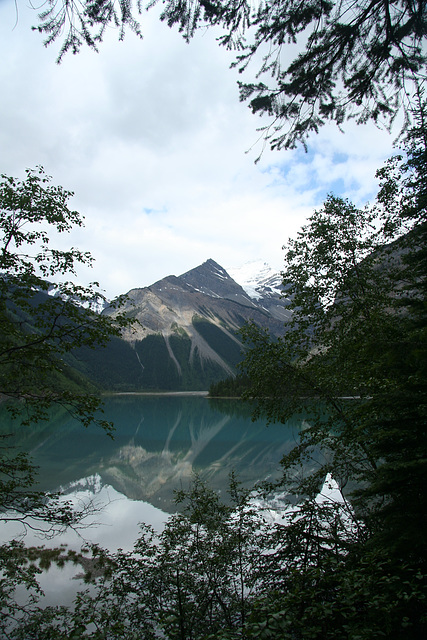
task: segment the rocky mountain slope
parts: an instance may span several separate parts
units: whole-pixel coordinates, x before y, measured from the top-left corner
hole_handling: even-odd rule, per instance
[[[245,288],[239,284],[215,260],[210,259],[201,265],[179,276],[170,275],[148,287],[134,289],[128,292],[128,303],[123,310],[138,321],[133,328],[125,331],[121,343],[113,343],[104,352],[105,365],[96,358],[88,365],[87,374],[102,386],[113,389],[194,390],[207,389],[211,383],[236,373],[236,366],[242,357],[242,346],[237,332],[245,322],[251,321],[268,329],[274,336],[284,332],[284,323],[289,318],[288,301],[283,297],[278,274],[266,274],[266,267],[258,280],[252,276],[251,287],[245,282]],[[121,379],[114,381],[113,369],[120,373]],[[122,353],[127,365],[123,366],[118,352]]]
[[[151,333],[161,332],[165,337],[183,329],[193,335],[194,319],[204,319],[220,327],[227,333],[232,332],[241,327],[243,322],[251,320],[262,325],[267,325],[276,336],[284,330],[282,320],[288,319],[287,300],[281,298],[281,292],[278,286],[274,289],[261,281],[259,287],[260,291],[252,295],[239,284],[219,265],[211,259],[201,265],[179,276],[169,276],[148,287],[128,291],[129,302],[126,310],[141,322],[140,327],[129,331],[124,337],[130,342],[145,337]]]

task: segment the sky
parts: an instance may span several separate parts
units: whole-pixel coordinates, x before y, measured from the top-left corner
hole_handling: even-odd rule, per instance
[[[202,31],[187,45],[179,34],[159,21],[157,7],[142,16],[143,41],[130,32],[119,43],[117,30],[110,28],[98,54],[85,48],[77,55],[67,54],[59,66],[56,62],[60,44],[43,47],[43,36],[30,29],[37,21],[37,12],[24,0],[0,0],[0,173],[22,178],[26,169],[42,165],[55,183],[75,193],[69,205],[84,215],[85,227],[55,239],[55,246],[66,248],[73,246],[92,253],[95,260],[93,268],[78,270],[78,282],[98,281],[109,298],[152,283],[170,274],[179,275],[211,258],[227,269],[255,260],[263,260],[279,271],[283,267],[282,245],[295,234],[315,208],[319,208],[328,193],[333,192],[361,205],[374,199],[376,188],[375,171],[393,151],[394,135],[368,126],[345,125],[344,134],[331,124],[308,140],[308,154],[301,148],[290,151],[264,151],[258,164],[254,162],[263,148],[258,129],[263,123],[238,97],[237,72],[229,69],[233,55],[217,45],[213,31]]]

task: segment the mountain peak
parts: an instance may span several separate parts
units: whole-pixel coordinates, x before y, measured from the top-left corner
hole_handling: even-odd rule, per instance
[[[291,316],[291,312],[286,308],[290,301],[284,295],[286,290],[282,283],[282,278],[279,272],[272,269],[269,264],[261,260],[255,260],[246,263],[240,267],[228,268],[228,272],[233,279],[240,284],[243,289],[252,301],[269,312],[275,318],[287,322]]]
[[[226,270],[213,259],[209,260],[179,276],[168,276],[148,287],[132,290],[123,310],[139,321],[137,326],[122,332],[123,342],[120,347],[124,359],[127,379],[133,380],[131,388],[174,389],[207,389],[212,382],[234,374],[242,356],[242,345],[237,331],[247,322],[251,322],[270,331],[273,336],[280,336],[285,330],[285,323],[290,316],[285,299],[265,283],[270,272],[263,271],[264,290],[257,300],[252,298],[231,276]],[[113,344],[111,355],[117,362],[114,349],[119,346]],[[100,374],[96,367],[95,376]]]
[[[212,259],[208,259],[207,261],[195,268],[179,276],[179,280],[198,292],[211,297],[228,299],[251,306],[252,302],[241,286],[230,276],[224,268]]]
[[[255,260],[246,263],[239,267],[230,268],[228,271],[233,279],[238,282],[250,297],[254,299],[259,300],[266,295],[281,295],[283,292],[281,277],[279,273],[271,268],[269,264],[261,260]]]

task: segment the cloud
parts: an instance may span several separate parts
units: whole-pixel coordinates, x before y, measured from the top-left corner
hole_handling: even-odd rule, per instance
[[[59,67],[55,62],[57,47],[43,48],[40,34],[29,31],[36,13],[20,5],[16,29],[14,3],[0,3],[0,51],[2,58],[0,81],[2,87],[0,145],[1,172],[22,176],[25,168],[42,164],[55,182],[76,193],[72,206],[84,214],[87,226],[59,242],[91,251],[97,261],[91,273],[78,272],[81,280],[99,280],[110,297],[139,286],[145,286],[171,273],[178,275],[211,257],[226,267],[261,257],[280,269],[282,244],[297,231],[300,225],[333,187],[360,204],[375,193],[374,172],[392,150],[392,137],[373,128],[348,125],[345,136],[330,125],[309,141],[309,151],[265,152],[257,165],[253,164],[260,151],[258,127],[263,123],[238,100],[236,73],[228,68],[232,55],[218,46],[211,32],[200,33],[189,45],[157,19],[155,11],[143,16],[144,40],[128,34],[123,42],[117,42],[117,31],[109,32],[99,54],[85,50],[76,56],[68,55]]]

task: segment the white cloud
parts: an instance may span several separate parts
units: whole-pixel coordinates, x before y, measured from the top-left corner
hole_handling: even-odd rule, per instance
[[[44,49],[41,36],[28,28],[35,22],[35,12],[20,5],[16,29],[14,3],[0,3],[0,39],[2,100],[0,104],[0,172],[22,176],[24,169],[41,163],[57,183],[76,192],[72,205],[85,215],[86,227],[64,240],[94,254],[97,263],[91,273],[81,279],[98,280],[111,297],[137,286],[145,286],[171,273],[179,274],[211,257],[226,267],[261,257],[280,269],[282,245],[332,187],[360,202],[372,197],[375,187],[374,172],[392,149],[392,137],[368,127],[347,126],[345,136],[331,125],[310,141],[308,156],[301,151],[265,153],[257,166],[253,163],[260,150],[259,144],[249,155],[244,152],[256,142],[261,121],[238,101],[235,72],[229,70],[230,54],[219,48],[212,33],[201,34],[187,46],[180,36],[159,22],[154,12],[143,17],[144,41],[130,34],[119,44],[116,32],[109,33],[98,55],[88,51],[66,56],[61,65],[55,65],[56,46]]]

